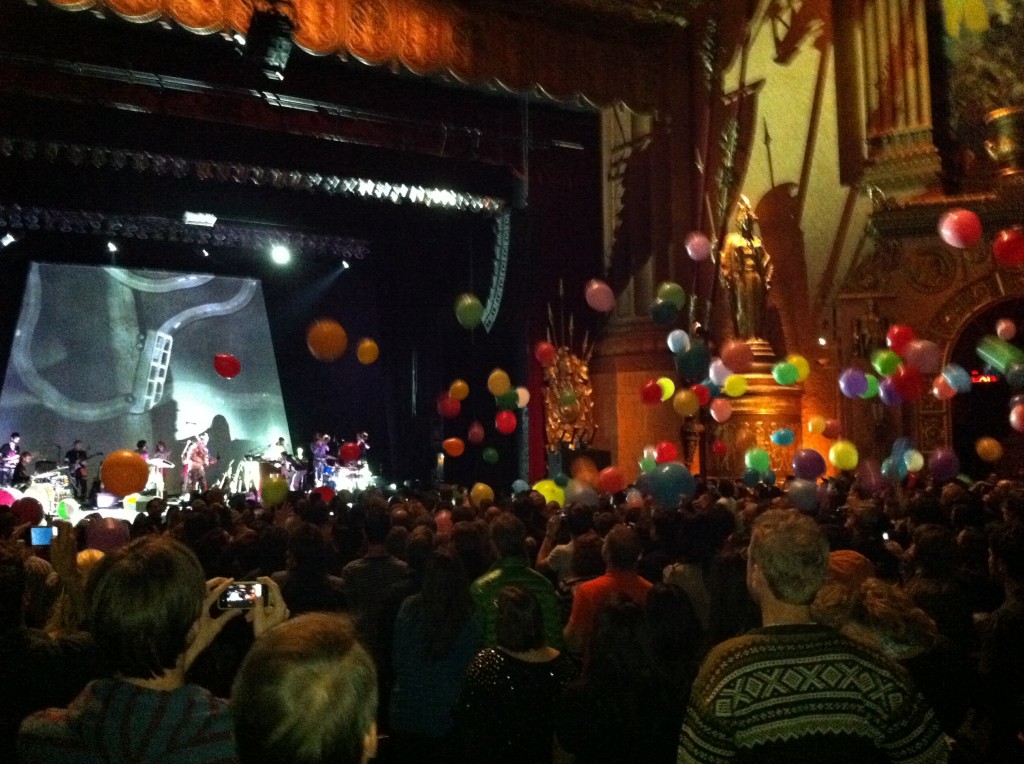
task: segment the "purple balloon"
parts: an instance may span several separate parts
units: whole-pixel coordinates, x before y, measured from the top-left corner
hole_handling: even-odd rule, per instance
[[[857,482],[861,484],[873,493],[880,491],[884,486],[884,479],[880,465],[875,459],[865,459],[860,462],[857,468],[856,474]]]
[[[867,392],[868,388],[867,378],[865,374],[862,370],[851,367],[843,371],[839,378],[839,385],[843,395],[849,398],[858,398]]]
[[[794,473],[797,477],[803,480],[813,481],[825,474],[827,468],[824,457],[817,451],[813,449],[801,449],[794,454],[792,465]]]
[[[941,482],[951,480],[956,477],[960,470],[960,465],[959,460],[952,448],[943,446],[936,449],[932,454],[927,465],[934,480]]]
[[[883,377],[879,384],[879,396],[883,403],[888,406],[898,406],[903,403],[903,399],[894,384],[891,377]]]

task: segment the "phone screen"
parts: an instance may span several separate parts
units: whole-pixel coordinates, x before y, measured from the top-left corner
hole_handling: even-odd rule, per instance
[[[262,584],[258,582],[237,582],[230,585],[218,599],[218,608],[223,609],[250,609],[255,606],[256,600],[264,596],[264,589]]]
[[[49,526],[37,526],[31,528],[31,542],[33,546],[50,546],[54,533],[54,529]]]

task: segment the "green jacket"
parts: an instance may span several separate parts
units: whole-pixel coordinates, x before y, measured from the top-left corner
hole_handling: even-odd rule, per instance
[[[499,559],[490,569],[471,584],[470,590],[474,603],[474,616],[479,626],[483,647],[492,647],[496,645],[497,596],[503,587],[513,585],[533,593],[539,601],[543,615],[546,635],[549,644],[557,649],[562,649],[564,644],[561,612],[553,585],[544,575],[531,568],[524,557],[510,556]]]

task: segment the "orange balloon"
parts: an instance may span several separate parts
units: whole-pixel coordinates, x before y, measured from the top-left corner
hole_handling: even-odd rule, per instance
[[[346,350],[348,340],[346,332],[338,322],[329,318],[322,318],[313,322],[307,331],[307,345],[314,358],[321,361],[333,361],[342,356]]]
[[[465,447],[464,442],[459,438],[454,437],[443,440],[443,449],[445,453],[452,457],[459,457],[464,453]]]
[[[101,468],[101,479],[105,487],[109,492],[119,496],[124,496],[142,491],[148,482],[149,472],[148,464],[138,452],[127,450],[119,450],[108,455],[103,462]]]
[[[379,348],[376,342],[371,338],[362,338],[357,347],[357,357],[360,363],[367,365],[374,363],[379,358]]]

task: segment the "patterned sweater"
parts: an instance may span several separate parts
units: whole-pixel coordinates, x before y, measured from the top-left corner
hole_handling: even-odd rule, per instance
[[[707,656],[694,685],[683,726],[678,762],[785,761],[873,762],[884,761],[918,764],[947,761],[948,751],[935,718],[905,672],[876,651],[851,640],[824,625],[806,624],[763,627],[719,645]]]

